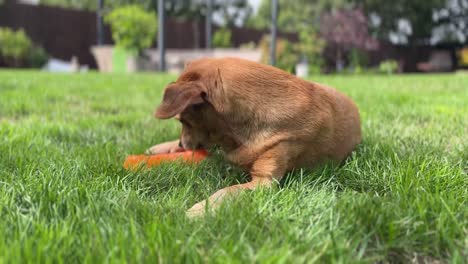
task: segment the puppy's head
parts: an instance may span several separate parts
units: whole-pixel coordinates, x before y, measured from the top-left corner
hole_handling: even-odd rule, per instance
[[[182,130],[180,142],[183,148],[188,149],[195,149],[203,147],[208,148],[215,143],[213,137],[216,130],[217,118],[216,112],[209,100],[207,94],[206,86],[200,81],[178,81],[167,86],[165,90],[162,103],[156,110],[155,116],[160,119],[166,119],[174,117],[182,123]]]

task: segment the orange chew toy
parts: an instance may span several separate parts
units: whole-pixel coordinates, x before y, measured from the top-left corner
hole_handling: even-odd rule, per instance
[[[150,155],[128,155],[123,165],[125,169],[135,169],[144,164],[147,168],[159,166],[163,161],[164,162],[180,160],[187,163],[198,163],[205,159],[208,155],[208,152],[205,150],[198,150],[194,151],[184,150],[186,151],[173,153]]]

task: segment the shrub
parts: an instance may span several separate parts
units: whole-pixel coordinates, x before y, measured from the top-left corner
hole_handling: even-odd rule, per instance
[[[8,28],[0,28],[0,57],[2,57],[7,66],[14,67],[22,67],[26,66],[33,67],[42,67],[46,62],[48,58],[48,55],[45,50],[41,47],[35,46],[30,38],[26,34],[23,30],[14,31]]]
[[[275,66],[288,72],[293,73],[295,66],[299,59],[299,56],[293,44],[287,40],[282,38],[278,38],[276,44],[275,59],[276,57],[276,64]],[[269,35],[265,35],[260,42],[259,46],[262,52],[261,58],[261,62],[267,64],[269,63],[270,55],[270,44],[271,40]]]
[[[292,73],[294,72],[295,66],[301,58],[305,58],[307,61],[312,72],[320,72],[321,67],[323,64],[322,53],[325,43],[322,39],[318,38],[317,34],[312,30],[302,30],[299,35],[299,43],[292,43],[286,39],[280,38],[277,39],[276,52],[276,67]],[[262,51],[262,63],[269,63],[270,37],[265,35],[260,42],[259,46]]]
[[[129,5],[115,9],[105,17],[105,21],[110,25],[112,33],[112,37],[116,44],[118,46],[126,50],[137,53],[141,53],[141,51],[151,46],[156,35],[157,31],[157,18],[155,13],[146,11],[138,5]]]
[[[398,62],[394,60],[384,60],[386,61],[382,61],[379,65],[379,72],[382,73],[388,74],[392,74],[396,72],[398,68]]]
[[[0,54],[8,66],[17,67],[25,63],[27,58],[28,54],[32,48],[32,42],[23,30],[14,31],[8,28],[0,28]]]
[[[39,68],[45,65],[48,59],[48,55],[46,51],[41,47],[35,46],[34,48],[33,46],[29,53],[29,66],[33,67],[34,68]]]
[[[319,72],[324,62],[322,57],[322,53],[325,46],[325,41],[318,37],[317,33],[311,28],[300,30],[299,35],[299,41],[296,45],[297,52],[301,55],[301,57],[306,59],[312,72]]]
[[[283,40],[282,42],[278,43],[277,48],[278,46],[278,53],[276,66],[281,69],[283,69],[291,73],[294,73],[295,66],[299,60],[299,56],[296,51],[294,44],[287,40]]]
[[[214,33],[213,38],[213,43],[214,47],[221,48],[227,48],[231,46],[231,34],[232,36],[231,30],[230,30],[227,28],[220,28]]]

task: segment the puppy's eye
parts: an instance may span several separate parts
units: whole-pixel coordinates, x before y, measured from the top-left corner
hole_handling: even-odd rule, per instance
[[[178,120],[182,123],[181,124],[190,128],[191,126],[186,120],[182,119]]]
[[[199,104],[196,104],[192,106],[192,109],[195,111],[200,111],[202,109],[203,105],[203,103]]]

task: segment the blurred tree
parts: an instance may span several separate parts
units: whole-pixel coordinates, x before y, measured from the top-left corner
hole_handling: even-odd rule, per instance
[[[252,10],[247,0],[213,0],[212,10],[213,22],[225,26],[243,25],[246,20],[250,17]],[[166,16],[175,17],[182,20],[199,21],[204,20],[207,12],[207,0],[169,0],[165,1]],[[62,7],[73,8],[91,11],[97,10],[97,0],[41,0],[41,4],[61,6]],[[157,11],[157,0],[105,0],[104,3],[106,13],[112,9],[122,6],[132,4],[137,4],[150,11],[153,10]],[[198,23],[193,23],[192,33],[194,34],[194,48],[199,48],[201,41],[201,32]]]
[[[322,13],[330,11],[336,8],[344,7],[350,0],[293,0],[295,1],[287,0],[279,0],[279,6],[278,27],[280,31],[298,32],[304,28],[318,28],[318,24]],[[262,0],[257,14],[248,21],[248,25],[258,28],[268,28],[271,20],[271,0]]]
[[[305,59],[309,65],[315,72],[319,72],[323,64],[322,52],[325,47],[325,41],[323,38],[319,37],[317,32],[312,29],[304,29],[299,32],[299,41],[296,45],[295,48],[300,57],[303,61]]]
[[[213,14],[218,17],[219,23],[229,26],[235,25],[242,25],[246,19],[250,16],[252,10],[247,0],[213,0]],[[165,1],[165,6],[167,15],[184,19],[193,20],[199,20],[204,19],[206,12],[206,0],[171,0],[169,1]],[[97,7],[97,0],[41,0],[40,4],[51,5],[93,11],[95,11]],[[136,4],[140,5],[146,9],[157,10],[156,0],[105,0],[104,2],[106,10],[115,8],[121,6],[132,4]]]
[[[320,34],[327,42],[329,50],[332,50],[337,71],[341,71],[344,66],[344,57],[346,53],[354,48],[358,48],[364,50],[376,48],[378,44],[376,40],[369,35],[367,19],[362,10],[356,9],[342,9],[324,14],[321,19],[320,25]]]
[[[146,11],[138,5],[129,5],[116,8],[105,17],[106,23],[110,24],[112,32],[112,36],[117,46],[133,53],[140,54],[142,50],[149,48],[154,40],[157,30],[157,18],[155,13]]]
[[[214,0],[214,13],[218,16],[221,21],[217,21],[225,26],[229,27],[236,26],[240,26],[244,25],[247,20],[249,19],[252,14],[252,7],[249,5],[248,0]]]
[[[214,47],[219,48],[227,48],[231,46],[231,30],[230,30],[227,28],[220,28],[213,34],[213,38],[212,40]]]
[[[375,0],[350,0],[350,2],[364,9],[365,13],[369,15],[370,19],[370,26],[373,32],[381,39],[389,40],[397,43],[408,44],[424,42],[431,38],[432,30],[437,24],[433,19],[433,11],[442,9],[448,0],[393,0],[389,1]]]
[[[350,0],[279,0],[278,29],[281,31],[298,33],[299,39],[298,43],[294,45],[283,40],[278,42],[282,46],[281,50],[290,51],[296,56],[287,56],[279,55],[277,50],[277,56],[281,64],[288,65],[281,68],[291,71],[291,67],[301,59],[306,59],[312,67],[319,69],[324,61],[320,57],[326,43],[322,40],[317,33],[319,26],[321,14],[346,6]],[[262,29],[270,27],[271,17],[271,0],[262,0],[258,12],[255,16],[248,20],[247,24],[253,27]]]
[[[433,13],[433,19],[438,25],[433,29],[432,33],[431,42],[433,44],[445,41],[454,42],[465,43],[468,39],[468,0],[448,0],[444,8],[438,10]]]
[[[68,8],[80,9],[85,10],[96,10],[97,6],[97,1],[95,0],[40,0],[40,4],[56,6]]]
[[[290,42],[286,39],[281,38],[277,38],[277,43],[275,51],[276,61],[275,67],[277,67],[293,74],[295,64],[299,61],[299,56],[295,48],[294,44]],[[261,60],[260,58],[261,63],[267,64],[269,63],[269,59],[271,36],[269,35],[264,35],[260,41],[258,46],[261,51]]]
[[[244,21],[251,15],[251,8],[249,5],[247,0],[213,0],[212,7],[212,16],[219,19],[213,19],[214,22],[226,26],[232,26],[236,24],[240,25],[244,24]],[[170,1],[166,1],[166,11],[169,16],[177,17],[181,19],[196,21],[204,20],[207,12],[207,0],[172,0]],[[200,29],[195,22],[193,25],[193,32],[195,36],[194,48],[199,48],[200,38],[201,33]]]
[[[33,45],[32,41],[27,35],[23,29],[18,30],[16,31],[6,27],[4,28],[0,27],[0,55],[6,63],[8,65],[14,67],[19,67],[23,63],[27,56]]]

